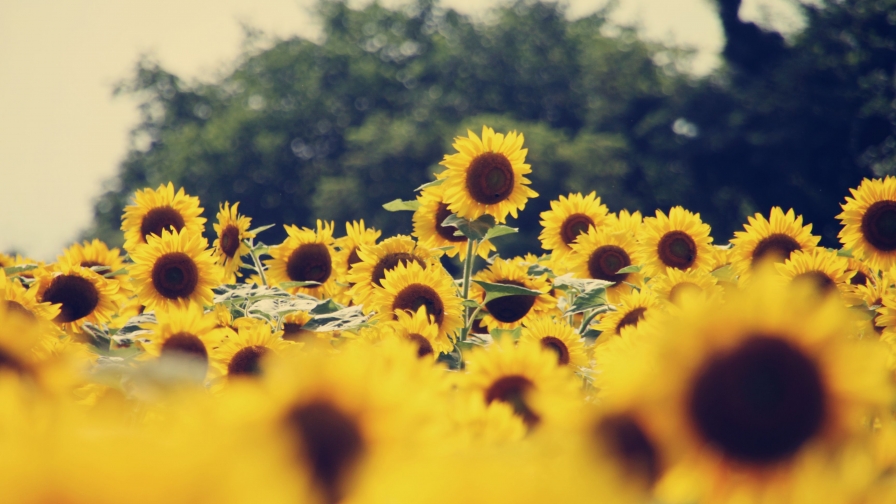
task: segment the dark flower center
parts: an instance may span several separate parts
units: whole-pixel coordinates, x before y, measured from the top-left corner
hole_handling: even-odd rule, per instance
[[[257,376],[261,374],[261,368],[260,364],[262,357],[269,351],[266,347],[258,345],[243,348],[235,353],[228,365],[228,376],[244,375]]]
[[[619,322],[616,326],[615,330],[617,334],[621,333],[622,328],[631,325],[637,326],[638,322],[645,318],[646,307],[637,307],[626,314]]]
[[[6,352],[4,349],[0,348],[0,371],[9,371],[21,375],[25,373],[28,369],[21,360]]]
[[[297,453],[309,464],[315,480],[325,493],[327,503],[334,503],[342,498],[341,484],[352,467],[364,453],[365,445],[361,431],[355,420],[346,415],[330,404],[323,401],[316,401],[308,404],[297,406],[287,413],[285,420],[286,427],[297,437]]]
[[[656,449],[637,421],[629,415],[623,414],[615,414],[603,418],[597,423],[595,433],[600,443],[607,447],[610,452],[628,473],[640,478],[650,486],[657,480],[660,470],[660,461]]]
[[[567,365],[570,361],[569,351],[565,343],[561,339],[551,336],[543,336],[540,341],[542,348],[555,352],[558,358],[558,364],[563,365]]]
[[[168,206],[154,208],[148,211],[141,222],[141,234],[144,240],[150,235],[161,236],[164,229],[172,229],[175,231],[180,232],[185,225],[183,217],[178,211]]]
[[[697,257],[697,249],[696,244],[692,237],[683,231],[672,231],[663,235],[658,244],[657,250],[660,260],[667,266],[681,270],[685,270],[692,266]]]
[[[575,242],[579,235],[588,231],[589,227],[594,225],[593,220],[588,216],[580,213],[576,213],[566,218],[563,222],[560,229],[560,237],[567,246]]]
[[[525,401],[525,395],[534,388],[533,383],[528,379],[522,376],[516,375],[511,375],[502,377],[495,381],[485,392],[485,398],[487,405],[496,400],[506,403],[512,406],[516,415],[520,416],[529,427],[533,427],[540,421],[540,417],[534,412],[530,408]]]
[[[887,251],[896,250],[896,201],[883,200],[885,201],[878,201],[869,206],[862,218],[861,225],[861,232],[866,241],[878,250]]]
[[[435,219],[435,230],[439,236],[448,241],[453,243],[466,241],[468,239],[464,236],[457,236],[453,234],[459,230],[456,226],[443,226],[442,223],[447,218],[452,215],[452,212],[448,210],[448,206],[444,203],[439,203]]]
[[[809,271],[797,275],[793,278],[793,282],[807,283],[813,287],[819,294],[826,295],[836,290],[836,283],[827,275],[820,271]]]
[[[168,299],[188,298],[195,290],[199,281],[199,274],[196,264],[190,256],[182,252],[170,252],[159,257],[153,266],[151,277],[155,290],[162,296]]]
[[[467,173],[466,188],[473,200],[479,203],[487,205],[496,204],[508,198],[513,191],[515,179],[511,163],[504,154],[490,152],[486,152],[479,155],[472,160]]]
[[[619,284],[625,281],[629,274],[625,273],[619,274],[618,271],[631,265],[631,261],[629,256],[625,250],[615,245],[604,245],[594,250],[590,256],[588,262],[588,268],[591,278],[609,281]]]
[[[349,267],[362,261],[359,255],[359,247],[354,247],[351,251],[348,258],[347,262]]]
[[[423,284],[411,284],[400,291],[396,296],[392,305],[392,310],[405,310],[415,314],[421,306],[425,306],[426,311],[428,316],[433,317],[437,325],[440,327],[444,319],[444,305],[439,295],[433,288]]]
[[[330,253],[326,245],[319,243],[309,243],[301,245],[294,250],[287,261],[286,269],[290,280],[302,282],[312,281],[320,283],[325,283],[330,277],[332,270],[332,265]]]
[[[382,287],[381,281],[385,278],[385,272],[390,271],[397,267],[399,263],[403,264],[407,267],[408,263],[415,262],[425,269],[426,265],[424,261],[412,254],[407,252],[394,252],[386,255],[377,262],[372,271],[372,283],[378,286]]]
[[[90,315],[99,303],[99,293],[95,286],[87,279],[76,275],[60,275],[53,279],[49,286],[43,294],[42,301],[54,304],[61,304],[60,312],[55,321],[62,323],[69,323]]]
[[[434,353],[434,349],[431,343],[426,338],[419,334],[415,333],[410,333],[407,337],[414,343],[418,346],[417,355],[420,359],[428,355],[432,355]]]
[[[239,240],[240,233],[239,229],[233,225],[229,225],[223,229],[220,236],[220,247],[222,252],[226,257],[233,258],[240,246],[240,238]]]
[[[755,265],[761,260],[765,259],[766,257],[770,258],[776,262],[782,262],[790,257],[791,253],[801,248],[798,242],[792,237],[788,235],[780,233],[776,233],[768,236],[759,241],[753,252],[751,264]]]
[[[709,359],[695,377],[688,405],[691,418],[701,435],[726,456],[744,462],[758,464],[772,464],[792,456],[822,428],[826,414],[825,388],[816,365],[802,351],[780,338],[758,335],[750,338],[733,349]]]
[[[534,305],[537,297],[532,295],[511,295],[495,299],[485,303],[485,307],[491,316],[503,323],[512,323],[520,320],[527,315]],[[516,281],[506,280],[502,280],[494,283],[526,287],[523,283]]]
[[[207,373],[209,361],[207,348],[200,338],[192,334],[183,332],[171,335],[162,345],[159,358],[163,362],[181,361],[185,359],[191,363],[190,377],[199,382],[203,381]]]
[[[284,340],[299,341],[307,338],[314,337],[314,332],[309,330],[303,329],[303,324],[289,322],[283,323],[283,329],[284,333],[282,337]]]
[[[866,285],[868,278],[863,271],[856,271],[855,276],[851,277],[849,281],[850,285]]]

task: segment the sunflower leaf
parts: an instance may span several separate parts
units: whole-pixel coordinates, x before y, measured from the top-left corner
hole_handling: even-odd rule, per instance
[[[484,215],[475,220],[471,221],[452,214],[440,224],[445,227],[455,227],[459,230],[454,234],[457,236],[463,236],[473,240],[483,240],[490,229],[494,228],[496,223],[494,217],[490,215]]]
[[[521,336],[521,327],[517,327],[513,329],[504,329],[496,328],[491,330],[490,333],[491,336],[494,341],[499,341],[503,338],[508,337],[515,341],[519,340]]]
[[[396,199],[394,200],[382,205],[382,207],[388,211],[392,212],[405,211],[415,211],[419,209],[420,205],[419,201],[413,200],[406,200]]]
[[[852,251],[848,249],[840,249],[836,251],[836,255],[842,257],[852,258],[853,256]]]
[[[550,278],[555,278],[556,274],[548,267],[541,264],[533,264],[528,267],[527,271],[527,275],[532,276],[537,276],[546,275]]]
[[[302,326],[303,329],[311,330],[319,332],[326,332],[340,330],[344,330],[358,327],[367,322],[369,317],[362,312],[360,306],[354,306],[346,308],[341,308],[330,300],[327,301],[339,309],[329,312],[315,314],[315,310],[328,303],[323,303],[310,312],[315,315],[312,319]]]
[[[574,278],[571,273],[555,277],[553,283],[554,287],[559,288],[569,288],[582,293],[601,287],[606,287],[614,283],[597,279],[586,279]]]
[[[625,267],[617,271],[617,275],[618,274],[637,273],[641,271],[641,265],[631,265],[626,267]]]
[[[424,184],[416,188],[414,191],[417,192],[427,188],[432,187],[438,186],[444,183],[445,179],[441,178],[440,178]]]
[[[4,268],[5,273],[7,276],[11,276],[36,269],[38,266],[34,264],[30,264],[24,265],[15,266]]]
[[[116,276],[126,275],[128,272],[127,268],[122,268],[118,270],[113,272],[110,272],[103,274],[103,277],[108,278],[112,278]],[[108,268],[106,269],[110,269],[112,268]]]
[[[540,291],[514,285],[488,282],[479,280],[472,280],[485,290],[486,295],[483,304],[486,304],[493,300],[508,296],[536,296],[544,294]]]
[[[278,285],[279,288],[286,289],[300,287],[315,287],[321,285],[321,282],[312,281],[290,281],[286,282],[280,282]]]
[[[608,301],[606,295],[606,287],[600,287],[586,292],[576,297],[572,304],[566,311],[566,315],[585,312],[594,309],[603,307],[607,309]]]
[[[265,225],[257,227],[248,231],[247,233],[254,234],[256,235],[261,232],[271,228],[275,226],[275,224],[267,224],[269,225]]]
[[[489,240],[493,238],[510,234],[518,233],[518,228],[513,228],[508,226],[502,225],[495,225],[484,234],[483,240]]]
[[[480,304],[476,301],[475,300],[467,299],[462,302],[462,306],[470,308],[479,308]]]
[[[103,265],[96,265],[98,266],[93,266],[89,267],[90,270],[95,272],[98,273],[102,273],[111,270],[111,267]]]
[[[321,315],[330,314],[338,311],[342,309],[343,307],[334,302],[331,298],[321,302],[316,306],[309,311],[309,314],[314,315]]]

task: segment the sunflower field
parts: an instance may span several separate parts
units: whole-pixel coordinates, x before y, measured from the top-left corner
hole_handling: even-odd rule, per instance
[[[823,248],[802,216],[778,207],[753,215],[727,244],[714,239],[699,215],[678,206],[651,216],[608,208],[594,192],[559,195],[541,215],[543,255],[501,257],[501,237],[517,232],[506,224],[534,197],[523,133],[483,129],[457,138],[433,181],[418,188],[417,198],[384,203],[400,219],[413,212],[413,236],[383,236],[360,220],[340,226],[319,220],[313,229],[285,224],[287,238],[277,245],[262,242],[267,225],[255,227],[235,203],[221,203],[209,244],[200,201],[170,183],[137,191],[123,213],[124,252],[96,240],[73,245],[50,264],[0,255],[0,502],[12,504],[343,503],[883,503],[896,502],[896,352],[896,178],[864,180],[841,205],[841,250]],[[443,266],[443,258],[458,258],[463,267],[457,279]]]

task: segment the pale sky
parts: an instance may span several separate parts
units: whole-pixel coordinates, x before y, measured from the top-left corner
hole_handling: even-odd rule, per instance
[[[103,184],[111,181],[128,148],[128,133],[139,121],[135,100],[111,97],[114,82],[129,77],[140,54],[152,54],[167,69],[188,80],[211,80],[241,52],[242,21],[273,35],[284,39],[296,35],[313,38],[320,32],[308,10],[313,0],[0,0],[0,251],[15,250],[41,260],[53,260],[90,223],[93,202],[103,191]],[[715,66],[724,40],[711,0],[621,0],[613,21],[623,24],[640,24],[645,38],[691,46],[699,51],[693,70],[704,74]],[[740,17],[791,30],[799,21],[788,0],[745,0]],[[481,15],[502,0],[443,0],[442,4],[475,15]],[[607,0],[568,0],[570,16],[586,15],[604,4]],[[383,2],[388,5],[402,2],[396,0]]]

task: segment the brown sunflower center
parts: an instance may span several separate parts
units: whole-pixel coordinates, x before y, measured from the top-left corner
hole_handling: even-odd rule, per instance
[[[558,358],[558,363],[561,365],[567,365],[570,361],[570,357],[568,348],[564,342],[560,339],[552,336],[543,336],[540,341],[542,348],[555,352]]]
[[[680,282],[672,287],[669,293],[669,300],[673,303],[678,303],[683,297],[698,294],[703,291],[701,287],[691,282]]]
[[[878,250],[887,251],[896,250],[896,201],[884,200],[873,203],[865,212],[862,218],[861,225],[861,232],[866,241]]]
[[[309,243],[301,245],[295,249],[289,257],[286,267],[289,278],[293,281],[303,282],[312,281],[320,283],[325,283],[330,277],[332,270],[332,265],[330,253],[326,245],[319,243]]]
[[[431,343],[423,336],[416,333],[412,333],[407,336],[412,342],[416,344],[418,348],[417,352],[417,356],[421,358],[434,353],[434,349]]]
[[[849,281],[850,285],[866,285],[868,278],[863,271],[856,271],[855,276],[851,277]]]
[[[575,242],[579,235],[588,231],[589,227],[595,224],[593,220],[589,216],[579,213],[571,215],[564,220],[560,228],[560,237],[567,246]]]
[[[637,421],[629,415],[622,414],[608,416],[601,419],[596,426],[596,435],[600,443],[608,448],[609,452],[613,455],[630,474],[643,478],[649,484],[654,483],[659,475],[660,463],[657,451]]]
[[[286,427],[297,437],[297,453],[310,465],[314,478],[326,494],[328,502],[333,503],[338,501],[341,497],[340,483],[365,451],[365,443],[360,429],[355,420],[325,401],[317,401],[297,406],[287,413],[285,420]]]
[[[629,274],[625,273],[619,274],[618,271],[631,265],[631,259],[624,249],[615,245],[604,245],[594,250],[588,260],[588,268],[591,278],[609,281],[618,284],[625,281]]]
[[[68,323],[78,320],[91,314],[99,303],[99,293],[96,287],[88,279],[75,275],[60,275],[53,279],[49,286],[43,294],[42,301],[61,305],[59,314],[55,320],[61,323]]]
[[[479,203],[487,205],[496,204],[508,198],[513,191],[515,181],[513,167],[505,155],[492,152],[485,152],[474,158],[471,162],[467,173],[466,188],[472,199]]]
[[[694,263],[697,257],[697,247],[693,238],[685,232],[676,230],[664,234],[658,243],[657,250],[660,260],[664,265],[681,270],[685,270],[691,267]]]
[[[148,211],[141,222],[141,234],[144,240],[150,235],[161,236],[164,229],[173,229],[179,233],[185,225],[183,217],[178,211],[168,205],[164,207],[157,207]]]
[[[28,368],[21,360],[1,348],[0,349],[0,371],[8,371],[16,373],[20,375],[25,373]]]
[[[509,375],[498,379],[485,391],[485,398],[487,405],[496,400],[509,404],[513,409],[516,415],[520,416],[529,427],[533,427],[540,421],[540,417],[529,407],[525,401],[526,394],[534,388],[533,384],[528,378],[518,375]]]
[[[362,261],[359,255],[359,247],[353,247],[349,255],[347,263],[349,267],[355,264],[362,262]]]
[[[191,364],[190,376],[197,381],[203,381],[208,371],[209,360],[207,348],[200,338],[193,334],[185,332],[179,332],[168,337],[162,345],[160,352],[160,360],[163,362],[181,361],[186,360]]]
[[[459,229],[455,226],[443,226],[442,223],[447,218],[453,214],[448,208],[447,204],[443,203],[439,203],[435,219],[435,232],[442,238],[453,243],[466,241],[468,239],[464,236],[456,236],[455,234]]]
[[[615,330],[617,334],[620,334],[622,328],[632,325],[637,326],[638,322],[645,317],[646,307],[637,307],[623,316],[616,326]]]
[[[759,241],[753,251],[751,264],[756,265],[759,261],[768,257],[777,262],[782,262],[790,257],[791,252],[802,249],[798,242],[791,236],[781,233],[776,233],[768,236]]]
[[[807,283],[819,293],[823,295],[826,295],[836,290],[836,283],[826,274],[820,271],[809,271],[797,275],[793,278],[793,282],[797,283]]]
[[[825,389],[817,365],[800,350],[781,338],[756,334],[732,350],[708,360],[695,377],[688,406],[691,418],[701,435],[726,456],[743,462],[759,464],[771,464],[787,458],[794,454],[821,429],[826,417],[826,402]]]
[[[188,298],[195,290],[199,281],[199,274],[197,266],[190,256],[182,252],[170,252],[159,257],[154,263],[151,275],[154,288],[160,295],[168,299]]]
[[[412,284],[402,289],[396,296],[392,305],[392,310],[406,310],[412,313],[416,313],[421,306],[425,306],[426,311],[428,316],[433,317],[437,325],[440,327],[444,319],[444,304],[440,296],[433,288],[423,284]]]
[[[494,299],[485,304],[485,307],[491,316],[503,323],[512,323],[520,320],[527,315],[534,305],[537,297],[532,295],[511,295]],[[517,281],[507,280],[503,280],[495,282],[496,283],[521,287],[527,287],[522,283]]]
[[[222,231],[220,237],[220,247],[222,252],[226,257],[233,258],[240,246],[240,238],[239,240],[240,233],[239,228],[231,224],[225,227]]]
[[[15,301],[11,300],[7,300],[2,302],[4,303],[6,309],[10,312],[19,314],[28,320],[32,321],[36,320],[36,317],[31,311],[21,304]]]
[[[228,376],[242,375],[257,376],[261,374],[261,368],[260,364],[262,357],[269,351],[266,347],[259,345],[255,345],[242,348],[234,354],[228,365]]]
[[[313,337],[315,332],[309,330],[303,329],[304,324],[289,322],[285,322],[283,325],[283,331],[284,333],[282,337],[284,340],[297,341]]]
[[[427,267],[425,262],[413,254],[406,252],[393,252],[386,255],[376,263],[372,271],[372,283],[378,286],[382,287],[381,281],[385,278],[385,272],[390,271],[398,266],[399,263],[404,264],[406,267],[410,262],[415,262],[423,268]]]

